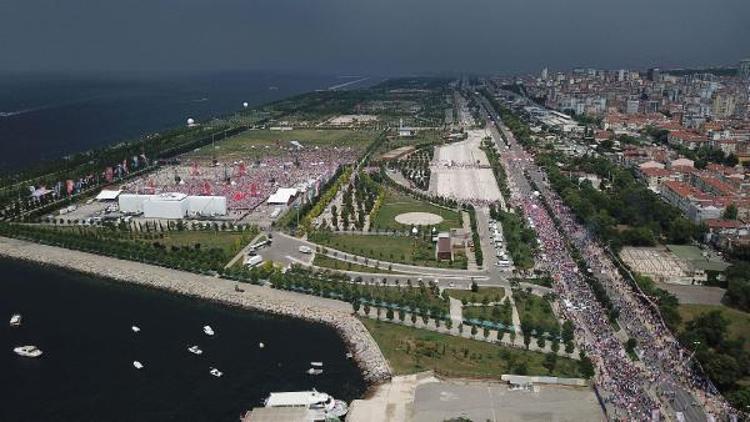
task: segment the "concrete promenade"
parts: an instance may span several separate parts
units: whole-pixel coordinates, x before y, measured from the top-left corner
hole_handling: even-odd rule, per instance
[[[366,380],[373,384],[390,378],[391,370],[375,341],[360,321],[352,315],[351,305],[345,302],[253,285],[243,284],[244,293],[235,291],[236,281],[207,276],[151,265],[14,239],[0,237],[0,256],[19,259],[39,264],[50,265],[90,274],[121,282],[131,283],[164,290],[187,296],[214,301],[228,305],[297,318],[328,325],[336,329],[341,336],[360,367]]]

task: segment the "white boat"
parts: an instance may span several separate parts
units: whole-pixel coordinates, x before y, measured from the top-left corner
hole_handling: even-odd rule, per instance
[[[310,362],[310,365],[314,367],[322,367],[323,365],[323,363],[321,362]]]
[[[137,326],[133,325],[132,327],[131,325],[131,330],[135,333],[137,333],[141,331],[141,329]]]
[[[348,405],[344,402],[340,400],[336,400],[328,394],[314,390],[310,391],[284,392],[275,393],[271,393],[264,403],[265,407],[305,407],[314,412],[323,419],[332,417],[339,418],[343,417],[348,411]]]
[[[353,358],[353,354],[351,352],[347,352],[345,356],[346,356],[347,359],[351,359]]]
[[[263,342],[260,342],[259,344],[259,348],[263,349],[265,346]]]
[[[323,371],[322,369],[314,368],[310,368],[305,372],[309,375],[320,375],[324,372]]]
[[[20,356],[34,358],[41,356],[43,352],[35,346],[31,345],[27,345],[14,348],[13,351]]]
[[[136,360],[137,361],[133,361],[133,365],[135,368],[139,370],[143,368],[145,366],[142,363]]]
[[[190,352],[196,355],[200,355],[204,352],[196,345],[194,345],[188,348],[189,353]]]
[[[22,321],[22,317],[21,314],[13,314],[10,320],[9,325],[12,327],[17,327],[21,326]]]
[[[216,368],[211,367],[209,373],[212,375],[216,377],[220,377],[224,374]]]
[[[215,333],[211,326],[207,325],[203,327],[203,330],[206,335],[213,336]]]

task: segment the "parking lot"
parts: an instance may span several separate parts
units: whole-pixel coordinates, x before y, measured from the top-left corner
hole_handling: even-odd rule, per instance
[[[414,422],[430,422],[462,417],[475,421],[600,421],[604,418],[595,395],[592,389],[542,385],[536,385],[532,391],[511,391],[507,384],[486,382],[437,382],[420,384],[416,389],[414,403]]]

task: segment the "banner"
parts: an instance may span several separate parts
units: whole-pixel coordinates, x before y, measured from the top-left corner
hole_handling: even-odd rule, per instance
[[[71,195],[73,193],[74,187],[74,181],[69,179],[66,182],[66,190],[68,194],[69,195]]]
[[[114,173],[113,168],[111,167],[107,167],[105,171],[105,178],[108,183],[111,183],[113,179]]]

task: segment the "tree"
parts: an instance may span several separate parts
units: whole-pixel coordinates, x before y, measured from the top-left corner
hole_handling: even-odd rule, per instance
[[[545,338],[541,335],[540,334],[537,338],[537,345],[539,348],[539,349],[543,350],[546,345],[546,343]]]
[[[471,287],[471,291],[475,293],[477,293],[479,289],[479,288],[478,284],[474,281],[472,279]]]
[[[562,341],[566,343],[569,343],[573,341],[574,337],[574,327],[572,321],[568,320],[565,320],[562,326]]]
[[[391,321],[392,321],[394,317],[394,313],[392,309],[390,308],[388,308],[386,312],[386,318]]]
[[[579,369],[581,373],[584,378],[590,378],[594,376],[595,370],[593,364],[587,355],[582,355],[579,364]]]
[[[558,357],[555,353],[547,353],[545,356],[542,366],[543,365],[548,371],[551,375],[555,368],[557,363]]]
[[[727,206],[723,214],[723,218],[725,219],[732,220],[737,220],[738,210],[737,206],[733,203],[731,203],[731,204]]]
[[[369,316],[370,312],[370,308],[369,304],[365,304],[363,308],[363,310],[366,316]]]
[[[352,304],[354,312],[357,313],[358,313],[360,308],[360,304],[359,301],[354,301]]]
[[[569,354],[573,353],[574,349],[575,351],[575,346],[573,342],[566,342],[565,345],[565,352]]]
[[[527,349],[529,348],[531,341],[531,336],[529,331],[524,331],[523,334],[523,341],[526,348]]]

